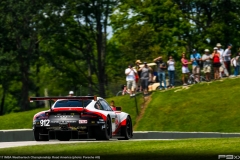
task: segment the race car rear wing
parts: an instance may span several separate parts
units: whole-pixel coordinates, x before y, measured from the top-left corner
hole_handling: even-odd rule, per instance
[[[71,96],[73,97],[67,96],[54,96],[52,97],[30,97],[29,100],[30,102],[37,101],[53,100],[54,101],[61,99],[62,100],[92,100],[97,101],[97,96]]]

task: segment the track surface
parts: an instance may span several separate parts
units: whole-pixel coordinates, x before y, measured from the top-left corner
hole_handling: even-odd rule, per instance
[[[17,147],[24,146],[38,145],[55,144],[59,144],[76,143],[87,143],[104,142],[114,142],[119,140],[115,139],[111,139],[113,140],[105,141],[88,140],[86,141],[87,140],[73,141],[64,141],[66,142],[55,140],[47,141],[43,142],[29,141],[10,142],[0,142],[0,149],[3,148]],[[133,139],[131,140],[125,140],[128,141],[135,141],[152,140],[171,140],[169,139]],[[123,140],[119,141],[120,142]]]

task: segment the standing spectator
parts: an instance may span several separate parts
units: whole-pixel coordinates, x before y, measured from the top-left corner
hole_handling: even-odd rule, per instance
[[[136,60],[135,64],[136,64],[135,68],[138,74],[138,77],[142,77],[141,76],[141,71],[139,71],[140,67],[141,62],[142,63],[140,60]],[[142,92],[140,91],[142,91],[141,84],[141,79],[139,78],[140,79],[136,80],[136,91]]]
[[[211,75],[211,70],[212,62],[211,58],[212,60],[212,55],[210,54],[208,49],[205,49],[204,52],[205,52],[202,57],[203,65],[203,70],[205,74],[206,78],[206,81],[210,81],[211,77],[210,79]]]
[[[219,69],[220,69],[219,72],[219,77],[223,77],[223,73],[226,75],[224,76],[229,76],[229,74],[225,66],[223,59],[224,50],[221,48],[223,46],[219,43],[217,43],[216,46],[218,49],[217,51],[220,53],[220,61],[221,65]]]
[[[145,63],[144,61],[144,66],[139,69],[138,71],[141,71],[141,79],[140,77],[141,81],[141,84],[144,94],[148,94],[148,90],[149,78],[149,74],[150,74],[152,70],[151,67],[148,66],[146,61]]]
[[[223,58],[225,66],[228,72],[228,75],[227,76],[231,75],[230,65],[231,63],[231,51],[232,45],[230,44],[228,44],[228,48],[224,51]]]
[[[185,52],[183,52],[182,55],[181,64],[182,62],[182,77],[183,85],[186,86],[187,85],[186,80],[186,76],[187,74],[187,79],[189,79],[190,73],[189,69],[188,68],[188,64],[192,63],[187,61],[189,60],[187,60]]]
[[[231,63],[234,68],[234,76],[238,76],[239,74],[240,59],[240,52],[238,52],[236,56],[237,57],[232,58]]]
[[[167,68],[167,66],[165,62],[164,63],[161,56],[160,56],[158,57],[153,60],[157,65],[157,72],[160,85],[160,89],[161,91],[163,87],[162,85],[162,81],[164,84],[164,88],[167,89],[166,84],[166,76],[165,72]]]
[[[169,82],[169,88],[174,88],[174,82],[175,68],[175,62],[173,58],[171,57],[173,56],[169,56],[169,60],[167,61],[168,67]]]
[[[71,97],[74,96],[74,92],[73,91],[69,91],[69,95],[67,96]]]
[[[129,91],[131,97],[134,96],[135,96],[136,83],[135,80],[135,74],[137,74],[137,72],[134,68],[133,70],[133,65],[132,67],[131,63],[125,71],[127,84],[127,88]]]
[[[193,52],[190,57],[192,64],[192,72],[194,75],[196,83],[197,82],[199,82],[200,70],[201,56],[199,53],[197,53],[196,49],[193,49],[192,52]]]
[[[214,47],[214,52],[212,54],[213,63],[214,73],[214,78],[215,80],[220,79],[219,74],[219,67],[221,66],[220,59],[220,54],[217,50],[219,49],[216,47]]]

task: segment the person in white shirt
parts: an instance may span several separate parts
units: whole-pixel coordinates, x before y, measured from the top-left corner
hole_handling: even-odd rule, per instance
[[[175,69],[175,62],[173,58],[171,57],[173,56],[169,56],[169,60],[167,61],[168,67],[169,82],[169,88],[174,88],[174,83],[175,79],[174,81]]]
[[[205,49],[204,52],[205,52],[202,57],[203,65],[203,70],[205,74],[206,80],[207,82],[210,81],[212,66],[212,55],[208,52],[210,52],[209,49]]]
[[[228,72],[228,76],[232,73],[230,72],[231,58],[231,51],[232,45],[230,44],[228,44],[228,48],[224,51],[223,56],[223,60],[226,68]]]
[[[136,83],[135,78],[135,74],[137,74],[137,71],[133,68],[134,67],[130,64],[126,70],[125,70],[127,85],[127,89],[129,90],[130,94],[130,96],[135,96]]]
[[[221,67],[219,69],[219,76],[222,77],[223,77],[223,75],[224,73],[226,77],[227,76],[229,75],[224,63],[223,59],[224,49],[220,48],[223,46],[219,43],[217,43],[216,46],[218,49],[217,51],[220,53],[220,59]]]

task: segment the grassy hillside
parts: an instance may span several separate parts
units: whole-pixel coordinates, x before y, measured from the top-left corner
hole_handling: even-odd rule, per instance
[[[36,109],[29,111],[21,112],[8,114],[1,116],[0,117],[1,126],[0,124],[0,130],[11,129],[31,129],[32,127],[32,120],[35,113],[45,110],[49,109],[47,108],[38,108],[40,109]],[[114,97],[114,99],[108,99],[109,104],[111,100],[114,100],[116,106],[120,106],[122,107],[122,111],[126,112],[130,114],[132,118],[133,124],[137,123],[136,122],[137,115],[135,103],[135,98],[131,98],[128,95],[124,96]],[[142,103],[143,99],[141,96],[137,96],[137,100],[136,98],[137,103],[138,103]],[[138,104],[138,110],[140,113],[140,105]]]
[[[116,106],[121,106],[123,111],[128,113],[131,115],[135,131],[186,131],[193,132],[191,131],[214,132],[240,132],[240,100],[239,96],[240,86],[240,78],[235,78],[231,79],[229,78],[219,81],[215,81],[211,83],[204,83],[193,85],[189,87],[180,87],[165,91],[157,91],[153,92],[150,99],[151,99],[143,109],[141,107],[144,101],[142,95],[137,95],[137,110],[135,103],[135,98],[131,98],[127,95],[125,96],[113,97],[106,100],[109,102],[114,99]],[[32,118],[34,114],[44,109],[45,108],[24,112],[14,113],[2,116],[0,116],[0,130],[5,129],[13,129],[32,128]],[[137,116],[137,112],[142,112],[141,116]]]
[[[135,128],[135,130],[142,131],[146,130],[151,131],[186,131],[223,132],[240,132],[240,100],[239,96],[240,86],[240,78],[234,78],[232,79],[227,79],[210,83],[203,83],[190,86],[191,87],[183,88],[183,87],[170,90],[163,92],[159,91],[152,94],[152,100],[149,104],[142,118],[139,122]]]

